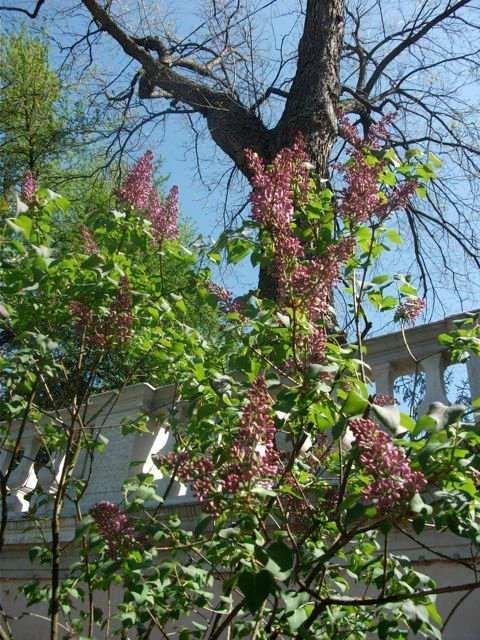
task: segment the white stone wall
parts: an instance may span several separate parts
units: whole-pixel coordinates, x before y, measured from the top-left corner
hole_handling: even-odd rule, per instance
[[[108,440],[105,453],[96,455],[89,485],[82,502],[82,510],[85,514],[91,506],[102,499],[117,502],[121,499],[121,485],[127,477],[137,472],[151,472],[158,478],[160,494],[165,488],[169,479],[162,478],[152,462],[151,455],[160,451],[167,453],[173,447],[168,427],[168,418],[174,397],[174,387],[155,389],[145,384],[129,386],[120,394],[101,394],[93,398],[89,411],[95,418],[94,425]],[[11,514],[5,537],[5,547],[0,559],[0,600],[8,614],[20,618],[12,623],[15,640],[43,640],[48,638],[48,622],[45,608],[39,607],[28,610],[29,615],[22,615],[26,611],[24,599],[18,594],[18,587],[36,577],[48,579],[45,569],[31,564],[28,558],[28,549],[39,541],[40,533],[29,523],[28,510]],[[417,569],[435,578],[440,586],[470,582],[475,579],[471,571],[453,561],[460,558],[470,558],[472,551],[469,545],[452,534],[440,534],[429,532],[422,534],[421,543],[437,549],[441,557],[426,551],[422,546],[399,534],[391,541],[391,548],[407,555],[415,562]],[[447,640],[480,640],[480,589],[470,594],[452,617],[443,637]],[[177,511],[193,524],[199,513],[187,488],[176,482],[165,507],[166,512]],[[76,523],[71,508],[67,506],[62,517],[62,544],[64,548],[64,575],[68,575],[68,566],[75,558],[74,536]],[[121,432],[122,421],[140,414],[147,415],[153,433],[135,433],[123,436]],[[439,596],[439,608],[445,618],[463,593]],[[37,479],[31,468],[27,469],[28,487],[33,488]],[[104,595],[98,594],[97,606],[102,606]],[[80,460],[77,471],[79,475],[86,461]],[[18,491],[24,491],[23,484]],[[182,411],[181,404],[176,410]]]

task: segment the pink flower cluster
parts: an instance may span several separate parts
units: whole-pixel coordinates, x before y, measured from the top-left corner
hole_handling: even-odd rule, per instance
[[[232,293],[225,288],[210,281],[211,282],[207,282],[206,286],[211,293],[217,298],[223,311],[227,312],[239,312],[241,306],[239,302],[233,299]]]
[[[309,159],[303,139],[299,135],[291,147],[280,150],[274,159],[271,165],[266,166],[264,162],[256,153],[248,148],[245,152],[248,167],[251,173],[251,183],[254,189],[251,198],[253,219],[270,231],[291,236],[290,225],[293,219],[295,199],[301,204],[305,202],[307,197],[309,176]]]
[[[300,240],[295,234],[292,227],[296,207],[306,203],[308,199],[309,171],[311,167],[303,138],[298,135],[292,147],[281,150],[268,167],[257,154],[250,150],[245,151],[253,189],[251,198],[252,206],[252,216],[269,234],[273,247],[274,268],[277,275],[280,301],[288,306],[301,308],[313,323],[327,310],[332,287],[338,279],[341,266],[350,256],[354,247],[353,239],[346,238],[328,248],[323,255],[314,259],[309,259]],[[313,355],[318,358],[319,352]]]
[[[138,541],[135,533],[135,529],[129,520],[127,515],[121,511],[118,505],[106,501],[98,503],[91,508],[90,513],[93,518],[98,529],[107,542],[109,553],[112,558],[116,558],[123,552],[134,547]]]
[[[196,459],[183,452],[173,452],[162,458],[158,458],[158,463],[167,466],[176,476],[181,481],[189,484],[200,502],[204,503],[206,510],[214,514],[219,514],[219,503],[228,494],[234,494],[254,482],[271,485],[278,471],[280,459],[275,443],[276,430],[272,416],[272,401],[267,391],[264,379],[260,375],[252,384],[248,392],[245,406],[239,424],[237,433],[228,451],[225,462],[215,465],[211,457],[203,456]]]
[[[359,418],[350,421],[349,426],[356,440],[356,444],[360,452],[360,462],[367,473],[373,476],[373,482],[363,490],[363,497],[367,503],[372,503],[382,512],[388,512],[404,505],[415,493],[423,490],[428,482],[422,472],[412,470],[404,451],[393,443],[392,438],[378,427],[372,419]]]
[[[306,259],[298,262],[292,269],[288,269],[288,263],[281,264],[279,288],[282,300],[290,304],[294,303],[295,299],[300,300],[304,309],[308,314],[311,320],[317,320],[327,309],[332,288],[338,280],[341,266],[345,263],[352,254],[354,247],[354,238],[344,238],[336,244],[329,246],[321,257],[310,260]]]
[[[412,296],[407,298],[396,308],[393,321],[414,324],[417,319],[421,314],[425,307],[425,301],[424,299]]]
[[[327,342],[327,335],[324,329],[320,327],[315,327],[313,334],[309,338],[308,351],[310,355],[310,361],[314,363],[318,363],[323,361],[325,357],[326,346]]]
[[[21,198],[24,203],[30,204],[33,202],[35,194],[38,188],[36,181],[31,171],[27,171],[24,176],[21,192]]]
[[[132,206],[137,209],[147,209],[150,200],[152,189],[153,165],[153,154],[149,149],[134,166],[127,175],[117,193],[118,197],[124,202]]]
[[[174,240],[178,238],[178,187],[174,185],[163,202],[161,202],[155,189],[152,189],[148,208],[149,218],[152,224],[152,232],[156,242],[159,246],[164,239]]]
[[[87,255],[98,255],[99,251],[98,247],[91,232],[86,225],[82,224],[80,227],[80,232],[82,239],[85,251]]]
[[[178,238],[178,186],[173,186],[163,203],[160,199],[152,181],[153,175],[153,155],[152,151],[147,151],[144,155],[134,166],[128,174],[117,192],[118,197],[124,202],[139,210],[144,210],[152,224],[152,232],[156,244],[161,244],[164,239],[174,240]]]
[[[344,176],[346,186],[344,190],[340,209],[343,216],[355,223],[362,223],[376,215],[381,221],[385,219],[394,211],[407,206],[418,185],[415,180],[407,180],[394,188],[388,194],[380,191],[379,182],[382,173],[386,167],[386,160],[380,160],[375,163],[368,162],[364,151],[366,147],[376,150],[380,148],[380,141],[388,137],[388,127],[394,116],[390,114],[380,121],[371,126],[366,139],[360,137],[354,125],[342,114],[339,119],[339,128],[342,135],[351,145],[350,159],[344,164],[338,167],[340,171]]]
[[[87,304],[79,301],[71,301],[70,310],[77,320],[77,333],[85,338],[87,345],[104,348],[115,342],[121,344],[125,343],[133,336],[132,298],[128,279],[125,275],[121,280],[119,289],[111,305],[107,316],[100,318],[95,313]]]
[[[386,394],[375,394],[372,399],[372,403],[376,405],[381,407],[395,405],[396,402],[394,396]]]

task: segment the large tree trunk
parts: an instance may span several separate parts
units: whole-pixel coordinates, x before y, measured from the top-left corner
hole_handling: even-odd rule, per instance
[[[270,143],[271,155],[275,154],[280,149],[291,144],[295,136],[299,131],[303,136],[319,177],[327,178],[329,157],[337,135],[337,111],[340,92],[339,67],[340,55],[343,43],[344,5],[345,0],[308,0],[303,34],[299,44],[297,70],[286,103],[284,111],[277,125],[271,132],[272,139]],[[275,274],[261,268],[259,276],[259,288],[263,297],[275,298],[277,289]]]
[[[154,48],[157,54],[152,54],[152,38],[137,39],[127,34],[103,7],[95,0],[81,0],[97,24],[117,41],[126,53],[141,63],[143,72],[141,98],[158,97],[171,98],[192,108],[204,117],[213,140],[248,178],[248,169],[245,162],[244,150],[250,147],[268,162],[281,148],[291,144],[298,131],[304,136],[313,161],[321,177],[326,177],[328,172],[328,159],[337,133],[336,110],[340,92],[339,71],[340,52],[342,48],[345,0],[307,0],[304,29],[299,45],[296,73],[287,96],[284,110],[276,126],[269,130],[251,108],[240,102],[237,96],[213,88],[202,82],[197,82],[177,72],[159,53],[162,44],[158,41]],[[261,272],[259,286],[262,296],[275,297],[275,279],[272,274]]]
[[[313,160],[320,175],[326,178],[328,161],[331,149],[337,135],[336,112],[340,93],[339,64],[343,40],[344,8],[345,0],[308,0],[303,34],[299,44],[297,70],[286,103],[284,111],[272,134],[275,138],[275,151],[291,143],[296,132],[302,132]]]

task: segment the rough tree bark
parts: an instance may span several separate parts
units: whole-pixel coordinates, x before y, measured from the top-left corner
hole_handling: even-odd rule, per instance
[[[202,2],[202,19],[188,35],[173,31],[165,17],[173,6],[176,14],[195,6],[196,2],[154,2],[150,0],[132,0],[123,7],[109,0],[81,0],[57,4],[34,0],[0,6],[0,10],[36,17],[40,10],[64,27],[66,58],[87,68],[102,54],[93,51],[104,38],[113,38],[125,53],[124,70],[98,82],[97,104],[120,117],[120,126],[111,135],[109,162],[122,155],[134,138],[139,141],[143,129],[164,122],[173,115],[189,118],[197,150],[199,120],[203,119],[211,137],[245,176],[248,172],[244,157],[245,146],[252,148],[268,161],[301,130],[320,174],[325,177],[329,155],[335,136],[335,106],[340,99],[342,109],[366,127],[388,113],[397,112],[399,116],[392,126],[391,145],[401,155],[417,145],[440,156],[446,169],[432,184],[428,201],[414,201],[399,221],[410,235],[424,297],[429,287],[435,300],[437,269],[442,268],[442,283],[447,275],[459,295],[468,267],[453,268],[448,241],[458,245],[469,267],[480,268],[478,230],[478,174],[480,170],[480,146],[478,142],[478,106],[472,88],[479,85],[480,74],[478,0],[439,0],[435,2],[364,0],[267,0],[260,2],[229,0]],[[71,12],[83,6],[90,23],[71,43]],[[140,17],[147,7],[160,9],[156,19],[144,21]],[[277,20],[279,28],[270,42],[268,32]],[[295,42],[298,16],[301,21],[299,42]],[[468,189],[457,188],[457,177]],[[339,63],[342,69],[341,97],[339,78]],[[262,281],[264,296],[269,286]],[[285,28],[287,15],[292,18]]]
[[[336,111],[340,93],[339,69],[340,55],[342,50],[345,0],[307,0],[304,29],[299,45],[296,72],[279,121],[273,129],[268,129],[252,109],[247,108],[234,94],[212,89],[208,85],[195,82],[176,72],[169,65],[168,58],[163,59],[156,57],[136,39],[128,35],[96,0],[82,0],[99,27],[110,34],[122,47],[126,53],[141,63],[143,72],[142,98],[155,98],[160,90],[161,97],[170,97],[193,108],[204,117],[213,140],[248,178],[248,170],[245,164],[244,149],[249,148],[253,149],[268,162],[281,148],[290,144],[298,131],[303,135],[319,175],[326,176],[328,159],[337,134]],[[275,280],[272,275],[262,270],[259,279],[259,288],[263,297],[275,297]]]

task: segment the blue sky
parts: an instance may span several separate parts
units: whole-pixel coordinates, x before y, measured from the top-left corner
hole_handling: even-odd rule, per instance
[[[165,128],[148,136],[133,154],[140,156],[146,148],[151,148],[162,160],[162,173],[169,175],[167,189],[173,184],[179,185],[182,215],[192,221],[199,232],[206,236],[217,236],[223,225],[222,212],[225,194],[225,182],[213,189],[217,177],[231,166],[230,162],[206,136],[200,148],[202,156],[201,166],[209,186],[205,186],[196,174],[197,169],[195,155],[191,148],[191,138],[184,123],[171,117]],[[287,10],[296,6],[295,0],[283,0],[268,10],[276,17],[274,34],[267,21],[262,28],[258,46],[266,50],[273,49],[274,41],[278,41],[282,33],[287,33],[293,23]],[[217,275],[236,295],[256,285],[256,272],[247,263]],[[379,271],[410,271],[413,252],[408,244],[398,250],[387,255]],[[444,304],[428,310],[436,317],[459,311],[461,305],[454,295],[448,282],[437,277],[437,286]],[[112,69],[118,69],[122,61],[118,46],[107,39],[97,53],[100,68],[108,66]],[[190,9],[200,6],[195,0],[188,3],[179,3],[180,13],[178,24],[180,32],[187,33],[197,22],[197,16]],[[478,307],[474,278],[470,283],[467,277],[464,281],[463,309]],[[70,21],[70,30],[82,33],[85,26],[84,20],[75,15]],[[463,267],[461,256],[456,248],[452,251],[451,260],[452,266]],[[245,201],[248,195],[245,189],[235,195],[234,201],[239,205]],[[50,6],[58,8],[70,4],[59,0],[51,0]],[[142,18],[142,28],[146,25],[151,17],[146,11]],[[11,24],[11,15],[6,19],[3,13],[3,28]],[[52,60],[60,60],[60,54],[52,48]],[[56,28],[55,24],[47,21],[46,25],[50,32]],[[399,215],[399,227],[405,227],[405,220]],[[55,34],[59,41],[65,41],[65,35]],[[150,2],[151,7],[163,4]]]

